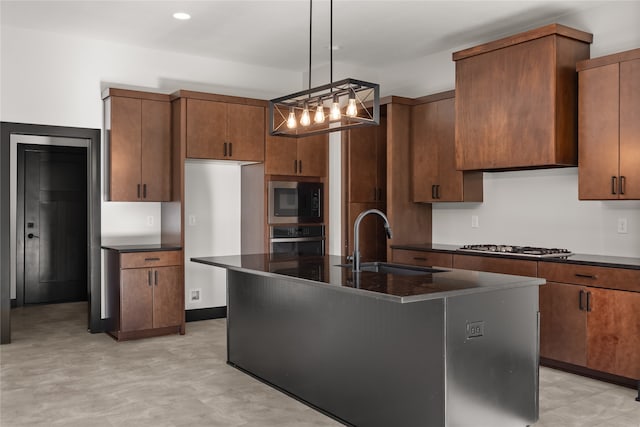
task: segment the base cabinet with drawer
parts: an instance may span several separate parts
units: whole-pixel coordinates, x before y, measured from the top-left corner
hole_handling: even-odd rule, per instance
[[[639,381],[640,379],[640,271],[603,267],[564,264],[548,262],[539,262],[539,276],[547,279],[547,284],[540,287],[540,357]]]
[[[115,250],[108,250],[106,258],[107,278],[107,291],[108,333],[119,341],[175,333],[185,334],[184,291],[182,257],[182,251],[167,251],[122,253]]]
[[[392,261],[395,263],[431,267],[438,266],[448,268],[453,268],[453,256],[449,253],[424,251],[403,249],[398,249],[394,248],[392,251]]]

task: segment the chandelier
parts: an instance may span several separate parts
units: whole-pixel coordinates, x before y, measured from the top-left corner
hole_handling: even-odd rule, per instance
[[[312,0],[310,0],[309,47],[309,89],[274,99],[269,101],[269,126],[271,135],[294,137],[302,137],[361,127],[379,125],[379,85],[350,78],[333,82],[333,0],[330,1],[330,83],[322,86],[311,88],[312,15]]]

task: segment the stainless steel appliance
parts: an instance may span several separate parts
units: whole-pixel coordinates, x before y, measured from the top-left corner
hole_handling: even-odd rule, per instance
[[[276,258],[293,257],[303,255],[325,255],[325,242],[324,225],[315,225],[299,226],[270,226],[270,252],[272,258]]]
[[[274,181],[273,181],[269,181],[268,186],[268,220],[269,224],[323,223],[323,184],[319,182]]]
[[[573,255],[569,250],[556,248],[545,248],[526,246],[500,245],[489,244],[474,244],[470,245],[465,245],[457,250],[462,252],[483,253],[493,253],[502,255],[538,258],[569,257],[568,256]]]

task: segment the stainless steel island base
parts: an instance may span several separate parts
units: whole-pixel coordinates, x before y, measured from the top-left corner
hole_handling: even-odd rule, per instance
[[[365,426],[474,426],[481,427],[522,426],[533,424],[538,418],[538,284],[473,293],[456,294],[405,303],[376,297],[376,293],[344,292],[330,285],[292,277],[229,269],[227,278],[228,298],[228,362],[348,425]]]

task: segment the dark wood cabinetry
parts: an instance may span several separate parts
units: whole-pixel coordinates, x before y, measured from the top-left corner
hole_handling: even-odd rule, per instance
[[[354,249],[354,240],[353,229],[356,218],[362,212],[369,209],[377,209],[383,212],[387,213],[387,188],[386,163],[387,134],[386,117],[382,117],[380,125],[353,129],[342,133],[343,142],[343,174],[346,178],[345,186],[346,196],[346,212],[347,228],[345,249],[348,254],[352,254]],[[367,215],[360,224],[359,248],[362,261],[385,261],[387,257],[387,241],[382,219],[377,215]]]
[[[421,266],[426,266],[430,267],[435,266],[450,268],[453,268],[453,255],[449,253],[430,252],[413,250],[397,249],[393,248],[392,251],[392,261],[396,263]]]
[[[577,68],[579,75],[579,100],[578,104],[579,116],[579,198],[585,200],[640,199],[640,48],[635,50],[579,62]]]
[[[355,129],[343,133],[347,140],[348,197],[350,203],[376,203],[386,201],[386,121],[381,121],[380,125]]]
[[[301,138],[282,137],[266,135],[266,144],[265,174],[270,175],[324,177],[327,175],[328,162],[328,135],[318,135]]]
[[[547,26],[454,53],[453,58],[456,62],[456,136],[456,168],[462,170],[512,169],[551,166],[577,166],[577,74],[574,70],[576,62],[589,58],[589,46],[593,35],[557,24]]]
[[[640,309],[640,271],[587,266],[578,266],[543,262],[539,262],[539,276],[547,279],[548,283],[540,288],[541,357],[631,379],[640,380]]]
[[[264,161],[264,146],[265,124],[264,107],[260,105],[244,104],[195,98],[188,98],[186,104],[186,157],[189,158],[261,162]],[[181,96],[188,95],[182,92]]]
[[[116,89],[108,89],[103,95],[105,111],[106,173],[107,199],[111,201],[168,201],[171,196],[171,109],[168,95],[157,94]]]
[[[181,251],[167,251],[122,253],[115,250],[107,250],[106,262],[107,270],[107,287],[109,333],[118,340],[125,340],[172,333],[184,333],[184,283]]]
[[[461,202],[465,201],[482,202],[483,198],[482,177],[482,172],[465,172],[456,170],[455,151],[455,90],[419,99],[421,103],[412,107],[412,122],[411,139],[413,167],[412,166],[413,202]]]
[[[518,259],[513,259],[497,258],[482,256],[453,254],[453,267],[463,269],[497,273],[537,277],[537,262],[533,261]]]

